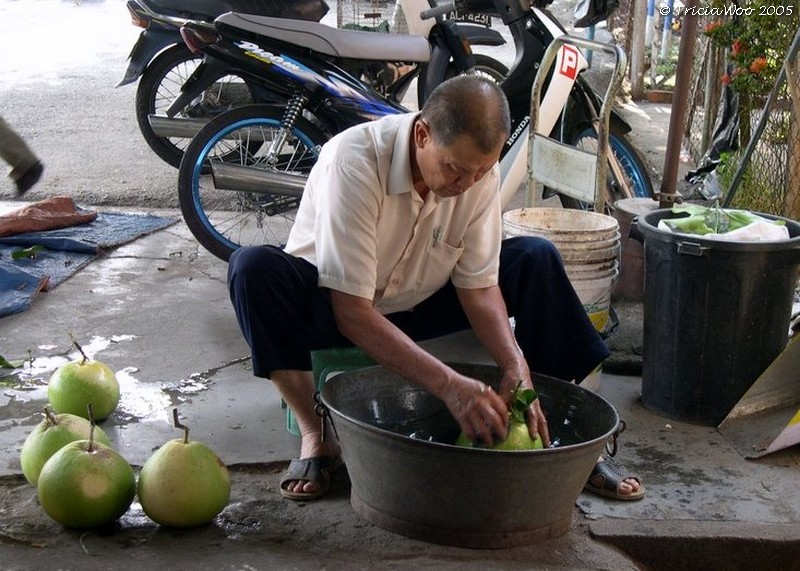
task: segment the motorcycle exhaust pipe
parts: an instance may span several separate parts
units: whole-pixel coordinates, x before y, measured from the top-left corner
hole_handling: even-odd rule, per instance
[[[187,118],[175,119],[164,116],[148,114],[148,121],[154,133],[160,137],[168,137],[193,138],[206,123],[209,119],[199,119]]]
[[[259,193],[277,193],[297,197],[301,197],[308,176],[267,170],[261,168],[216,162],[212,162],[211,169],[215,187],[220,190]]]
[[[209,119],[193,118],[172,118],[165,116],[148,114],[148,121],[155,134],[160,137],[164,137],[193,138],[203,126],[205,126]],[[265,138],[258,129],[254,129],[248,135],[248,140],[252,142],[265,142]]]

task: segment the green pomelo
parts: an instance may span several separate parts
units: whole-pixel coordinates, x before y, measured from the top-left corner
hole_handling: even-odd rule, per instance
[[[524,422],[511,421],[507,438],[503,441],[489,448],[495,450],[505,450],[514,451],[544,449],[543,442],[539,435],[535,440],[531,438],[527,426]],[[463,433],[461,433],[454,444],[458,446],[472,447],[476,444]]]
[[[133,469],[125,459],[109,446],[84,440],[65,445],[44,464],[37,485],[39,502],[50,517],[69,528],[92,528],[113,522],[127,511],[135,497],[136,485]]]
[[[91,403],[93,407],[93,413],[96,421],[100,421],[108,417],[117,407],[120,396],[120,390],[119,383],[113,371],[103,363],[98,361],[78,359],[60,366],[53,374],[48,382],[48,398],[51,405],[57,413],[68,413],[83,417],[88,419],[87,405]]]
[[[78,440],[86,440],[90,437],[91,425],[87,419],[68,413],[53,415],[47,410],[45,419],[40,422],[27,437],[22,447],[20,461],[23,473],[28,482],[36,486],[43,466],[48,459],[65,445]],[[111,447],[110,441],[102,429],[95,427],[94,437],[96,441]]]
[[[507,438],[502,442],[495,445],[492,449],[499,450],[534,450],[543,448],[543,442],[540,436],[535,439],[531,438],[527,425],[525,423],[511,421]]]
[[[211,449],[199,442],[186,442],[181,438],[166,443],[149,457],[140,471],[138,486],[139,500],[146,515],[159,524],[171,527],[192,527],[208,523],[225,508],[230,497],[231,486],[229,473],[223,462]]]

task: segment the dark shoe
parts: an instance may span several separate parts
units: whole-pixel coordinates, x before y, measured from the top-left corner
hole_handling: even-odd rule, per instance
[[[44,167],[41,162],[38,161],[28,169],[16,182],[17,192],[17,196],[21,196],[24,194],[38,182],[43,172]]]
[[[280,493],[285,498],[299,501],[316,499],[328,492],[330,485],[330,474],[337,470],[342,464],[341,458],[323,457],[311,457],[313,458],[295,459],[291,460],[288,470],[282,477],[280,483]],[[296,492],[288,490],[284,485],[290,482],[300,481],[315,482],[317,490],[313,492]]]
[[[598,462],[592,471],[584,488],[584,490],[598,495],[604,497],[619,500],[638,500],[644,497],[645,489],[638,477],[633,475],[625,474],[619,466],[607,459]],[[634,479],[641,484],[639,490],[631,493],[622,493],[619,488],[620,484],[627,478]]]

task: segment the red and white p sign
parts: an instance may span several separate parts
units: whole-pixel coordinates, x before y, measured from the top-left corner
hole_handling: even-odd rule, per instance
[[[579,53],[575,47],[567,45],[563,45],[561,51],[561,62],[559,72],[562,75],[567,77],[571,80],[575,80],[578,71]]]

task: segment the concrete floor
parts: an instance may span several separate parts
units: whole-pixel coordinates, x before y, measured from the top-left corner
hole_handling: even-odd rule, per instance
[[[149,564],[164,569],[673,569],[797,568],[800,549],[800,500],[796,492],[800,463],[797,446],[758,460],[747,460],[716,429],[673,421],[643,407],[638,398],[642,380],[635,374],[642,333],[641,305],[620,306],[621,325],[612,339],[614,371],[634,372],[633,376],[605,373],[599,393],[615,406],[628,427],[620,438],[619,463],[640,475],[648,489],[646,499],[633,503],[612,502],[584,494],[577,499],[571,529],[562,537],[542,544],[491,551],[447,547],[400,537],[357,518],[349,504],[349,484],[344,473],[336,479],[332,493],[320,502],[295,504],[282,500],[276,490],[279,474],[298,449],[298,441],[285,430],[284,412],[271,384],[250,376],[248,350],[239,333],[225,289],[225,264],[205,252],[181,223],[103,255],[54,290],[38,297],[26,313],[0,318],[0,354],[8,359],[34,358],[31,367],[0,374],[0,567],[7,569],[137,569]],[[35,500],[35,490],[21,479],[18,456],[23,440],[39,420],[50,372],[70,356],[70,332],[94,355],[117,371],[124,393],[118,410],[103,426],[130,463],[139,467],[156,447],[177,435],[170,422],[172,408],[177,406],[193,437],[211,446],[231,468],[234,483],[231,505],[212,526],[179,532],[158,528],[144,516],[137,503],[115,528],[91,533],[67,532],[46,517]],[[32,59],[55,68],[20,76],[34,68],[24,64],[0,78],[0,108],[46,158],[46,174],[29,199],[68,194],[85,204],[129,204],[129,212],[174,203],[174,171],[153,157],[138,135],[132,113],[133,89],[111,90],[124,68],[124,55],[136,34],[125,22],[126,38],[102,36],[88,63],[63,74],[67,63],[42,55]],[[634,142],[653,169],[654,187],[659,187],[670,117],[669,105],[635,103],[624,106]],[[428,345],[439,356],[455,361],[486,361],[470,337],[459,336]],[[78,101],[91,110],[77,125],[62,104]],[[0,203],[0,213],[21,206],[19,202]],[[67,18],[65,5],[59,5],[58,22]],[[148,210],[178,217],[177,210]]]
[[[275,488],[280,470],[298,451],[298,441],[285,430],[284,413],[271,383],[251,377],[247,349],[238,331],[224,285],[226,266],[200,249],[182,222],[120,248],[95,261],[54,290],[37,297],[29,311],[1,319],[0,354],[11,360],[31,355],[34,362],[3,381],[0,412],[0,553],[17,568],[37,568],[43,557],[68,557],[69,568],[128,568],[116,558],[155,556],[169,568],[180,565],[165,553],[164,537],[170,535],[170,550],[189,556],[192,549],[214,537],[204,568],[277,568],[516,568],[547,567],[611,569],[689,565],[707,560],[714,567],[743,568],[747,562],[759,563],[767,554],[778,562],[797,549],[800,536],[800,497],[796,493],[800,453],[796,447],[756,461],[745,460],[716,429],[672,421],[644,408],[639,401],[640,378],[605,374],[599,392],[617,409],[628,428],[620,437],[619,462],[642,477],[648,494],[641,502],[614,502],[583,494],[578,498],[572,527],[564,537],[540,545],[496,551],[476,551],[428,544],[394,535],[356,518],[348,504],[348,481],[339,481],[331,498],[303,506],[281,500]],[[118,449],[132,464],[140,466],[156,447],[177,435],[170,422],[172,408],[177,406],[193,437],[211,446],[233,470],[234,500],[214,527],[173,534],[160,530],[134,508],[112,534],[89,534],[96,557],[87,559],[75,546],[76,535],[50,523],[35,503],[35,490],[20,480],[18,457],[23,440],[39,418],[49,374],[68,355],[71,332],[94,357],[107,363],[119,374],[124,393],[118,411],[102,425]],[[451,361],[484,362],[487,358],[470,336],[460,335],[427,344],[434,353]],[[618,335],[636,335],[637,323],[625,316]],[[280,550],[256,548],[276,533],[282,537]],[[336,554],[326,566],[324,552]]]

